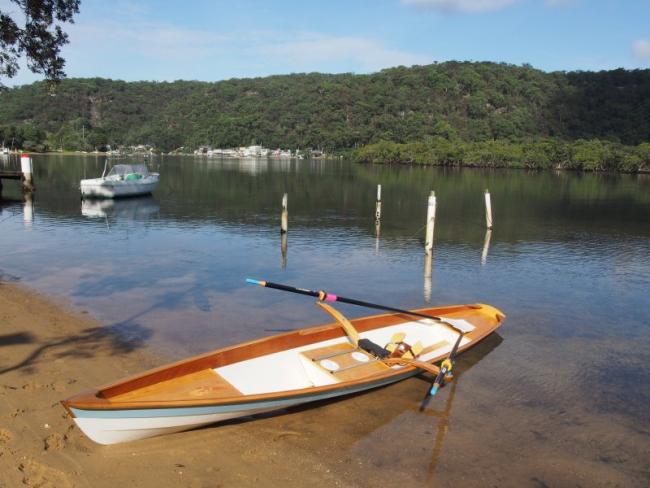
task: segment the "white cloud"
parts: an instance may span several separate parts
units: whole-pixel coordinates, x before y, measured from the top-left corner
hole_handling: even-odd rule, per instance
[[[633,43],[632,48],[633,53],[636,58],[643,61],[650,61],[650,41],[646,40],[638,40]]]
[[[66,68],[69,76],[101,76],[128,79],[218,79],[295,72],[371,72],[398,65],[429,64],[434,56],[398,49],[376,39],[357,36],[337,36],[324,33],[249,29],[242,31],[215,32],[178,27],[166,23],[144,20],[126,19],[120,22],[82,22],[69,27],[70,43],[65,49],[64,56],[68,62]]]
[[[317,34],[303,34],[296,40],[278,40],[260,48],[269,55],[285,59],[295,65],[297,69],[316,69],[319,64],[330,62],[348,62],[356,65],[363,71],[375,71],[383,68],[400,65],[428,64],[433,61],[432,57],[391,48],[376,40],[360,37],[344,36],[340,37]]]
[[[401,0],[401,4],[441,11],[449,13],[475,13],[499,10],[509,6],[520,0]]]
[[[163,61],[182,63],[219,63],[234,57],[250,65],[263,63],[281,65],[292,71],[319,71],[334,69],[367,72],[398,65],[428,64],[433,61],[432,56],[427,56],[390,47],[378,40],[352,36],[337,36],[307,32],[254,31],[223,33],[186,29],[163,24],[130,22],[124,23],[87,23],[70,26],[70,54],[88,53],[91,45],[94,57],[104,57],[108,63],[115,63],[117,59],[141,59],[143,63],[153,63]]]
[[[87,50],[90,45],[99,53],[108,51],[113,52],[119,52],[122,56],[137,55],[159,60],[200,59],[209,55],[220,48],[227,39],[224,35],[198,30],[185,29],[163,24],[145,23],[132,24],[104,23],[86,23],[73,25],[68,28],[71,49]]]
[[[151,10],[149,6],[147,6],[140,2],[125,0],[112,1],[108,6],[107,6],[115,17],[118,18],[126,16],[135,17],[147,15],[151,14]]]
[[[561,7],[573,5],[578,3],[581,0],[546,0],[546,2],[547,6],[552,7]]]

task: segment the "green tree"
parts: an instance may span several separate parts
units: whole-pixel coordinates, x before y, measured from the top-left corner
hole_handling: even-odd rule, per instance
[[[10,0],[18,9],[18,14],[11,11],[0,11],[0,76],[14,77],[19,69],[18,61],[22,56],[26,57],[28,67],[33,73],[43,73],[48,80],[57,81],[65,76],[63,69],[65,61],[60,55],[61,47],[68,42],[68,36],[57,21],[63,23],[67,22],[72,23],[74,15],[79,12],[80,0]],[[24,24],[16,18],[24,16]]]

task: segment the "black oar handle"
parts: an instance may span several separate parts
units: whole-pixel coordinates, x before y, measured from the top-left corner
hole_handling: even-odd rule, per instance
[[[337,301],[365,307],[372,308],[415,316],[425,318],[437,320],[441,320],[441,318],[436,316],[429,315],[398,308],[387,306],[375,304],[358,300],[341,297],[337,297]]]
[[[301,294],[318,298],[320,296],[319,292],[294,287],[260,280],[256,280],[248,278],[247,277],[246,282],[252,284],[257,284],[265,287],[272,288],[295,293]]]
[[[255,284],[266,287],[300,294],[315,297],[322,301],[336,301],[364,307],[405,314],[418,317],[436,320],[443,320],[439,317],[420,313],[388,306],[358,300],[344,297],[322,291],[315,291],[266,281],[247,278],[246,283]]]

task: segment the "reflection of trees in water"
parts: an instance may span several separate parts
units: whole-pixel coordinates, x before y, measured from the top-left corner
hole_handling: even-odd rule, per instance
[[[363,394],[356,402],[341,400],[340,407],[330,413],[324,412],[323,421],[336,422],[347,433],[342,437],[336,437],[337,447],[345,451],[349,444],[354,455],[362,457],[380,468],[374,476],[381,479],[386,476],[385,470],[394,471],[396,476],[408,476],[405,480],[422,483],[426,478],[426,486],[430,486],[440,460],[445,453],[445,444],[448,433],[453,433],[452,416],[458,385],[466,373],[499,346],[503,340],[497,333],[493,333],[471,349],[458,356],[455,378],[439,391],[436,396],[428,398],[429,402],[423,402],[423,395],[429,391],[433,377],[427,374],[418,375],[415,379],[406,381],[369,394]],[[349,419],[362,417],[363,421],[354,423]]]
[[[291,201],[292,227],[360,227],[373,236],[374,210],[377,183],[383,184],[382,237],[388,243],[396,237],[412,236],[425,221],[426,197],[433,188],[437,193],[440,209],[437,218],[436,239],[479,243],[483,239],[484,219],[483,191],[488,187],[492,195],[497,233],[492,237],[509,242],[547,238],[549,229],[570,222],[573,230],[605,232],[614,224],[620,234],[622,223],[642,221],[643,204],[650,204],[650,178],[645,175],[615,175],[494,170],[467,170],[397,166],[367,166],[336,160],[295,160],[285,161],[229,160],[167,156],[151,160],[150,166],[161,173],[161,182],[154,195],[160,203],[160,216],[166,220],[184,223],[195,221],[242,225],[265,223],[278,218],[282,193],[288,193]],[[80,179],[101,175],[105,157],[101,156],[47,156],[34,157],[35,177],[43,210],[52,214],[78,215],[78,187]]]
[[[453,404],[458,380],[456,377],[452,382],[448,396],[445,402],[445,407],[441,410],[430,410],[426,414],[431,415],[437,419],[437,427],[434,446],[432,452],[431,462],[428,467],[427,476],[427,481],[432,481],[434,476],[437,465],[443,450],[444,440],[449,428],[449,418]]]

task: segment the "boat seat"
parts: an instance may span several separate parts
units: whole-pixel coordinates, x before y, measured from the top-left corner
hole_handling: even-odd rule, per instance
[[[350,381],[363,378],[389,369],[389,367],[366,352],[354,347],[348,343],[342,343],[318,348],[302,352],[301,355],[327,375],[338,382],[345,381]]]

